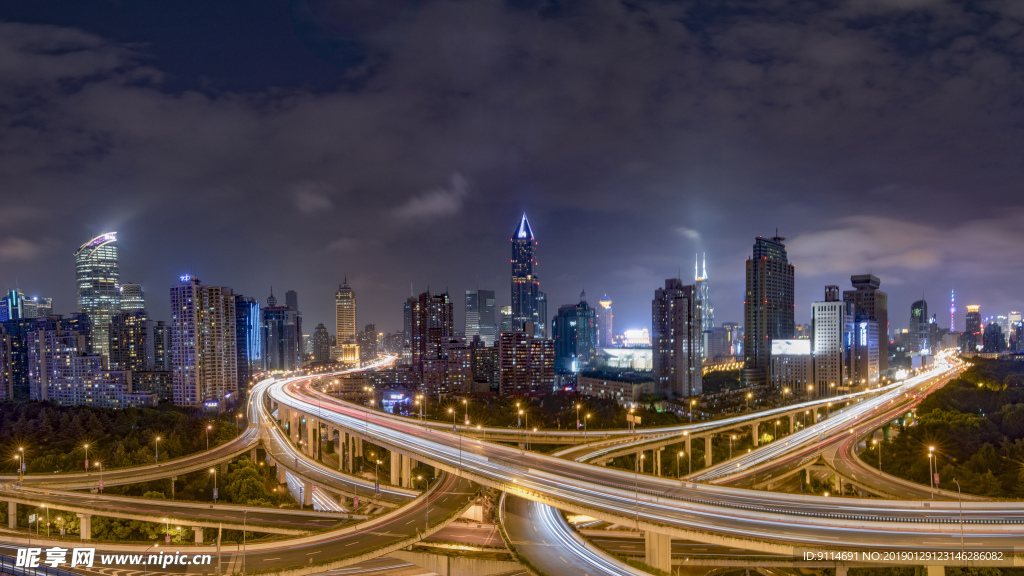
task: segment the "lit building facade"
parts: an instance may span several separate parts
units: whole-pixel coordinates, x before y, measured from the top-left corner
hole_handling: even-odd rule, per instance
[[[982,344],[982,325],[979,305],[968,305],[965,320],[965,328],[962,339],[962,346],[963,351],[973,353],[977,351],[977,347]]]
[[[758,237],[753,246],[751,258],[746,260],[746,284],[744,306],[744,327],[743,344],[744,368],[741,372],[741,379],[745,385],[757,385],[770,381],[771,340],[776,339],[792,339],[794,332],[794,289],[795,267],[788,262],[788,255],[783,243],[785,239],[777,236],[770,238]]]
[[[141,285],[134,283],[124,283],[119,286],[120,296],[120,310],[123,312],[132,312],[145,309],[144,293]]]
[[[853,304],[839,299],[839,286],[831,285],[825,287],[825,300],[812,303],[812,334],[811,339],[814,364],[813,391],[818,397],[830,394],[837,387],[846,386],[849,379],[849,367],[854,325]],[[799,393],[807,392],[805,388],[800,388]]]
[[[612,347],[614,338],[614,317],[612,303],[612,299],[605,294],[599,301],[599,305],[596,309],[596,313],[598,330],[598,345],[601,347]]]
[[[291,371],[298,368],[300,361],[299,348],[300,334],[298,330],[297,315],[296,311],[287,306],[274,306],[277,300],[272,297],[268,299],[268,306],[262,309],[263,368],[268,371]]]
[[[76,271],[77,306],[78,312],[88,315],[92,323],[94,351],[106,357],[109,353],[109,327],[112,316],[120,311],[120,300],[118,254],[116,239],[116,232],[109,232],[96,237],[81,246],[75,253]]]
[[[696,396],[702,394],[702,368],[701,347],[702,339],[701,306],[696,287],[692,285],[684,286],[680,279],[666,279],[664,288],[657,289],[652,303],[653,351],[654,373],[659,392],[676,397]]]
[[[479,336],[486,346],[494,346],[498,327],[496,301],[494,291],[488,290],[467,290],[465,294],[465,336],[467,340],[472,340],[475,336]]]
[[[807,339],[777,339],[772,341],[772,354],[771,385],[775,388],[781,390],[787,388],[794,392],[806,389],[814,381],[814,358],[811,352],[811,341]]]
[[[889,335],[888,331],[887,294],[879,289],[880,279],[870,274],[850,276],[854,290],[843,292],[844,300],[854,304],[854,314],[858,324],[863,320],[875,322],[877,333],[876,339],[878,348],[878,371],[884,375],[888,369],[888,353]],[[857,372],[851,375],[855,381],[870,380],[870,374]]]
[[[542,314],[539,304],[540,296],[540,284],[536,272],[535,251],[537,244],[527,219],[524,213],[511,239],[512,245],[511,272],[511,299],[512,329],[518,331],[523,330],[524,324],[531,323],[538,328],[539,336],[544,337],[543,329],[546,314]]]
[[[186,274],[180,277],[180,283],[170,289],[172,318],[171,325],[172,380],[174,403],[180,406],[207,406],[220,408],[225,400],[238,393],[235,301],[233,292],[229,287],[203,286],[198,279]]]
[[[447,293],[439,294],[432,294],[428,291],[420,294],[417,298],[410,298],[407,302],[410,312],[410,344],[412,365],[417,369],[422,369],[424,360],[433,351],[442,344],[448,341],[454,335],[453,325],[454,319],[453,304]]]
[[[576,373],[588,366],[596,354],[598,334],[595,310],[587,304],[585,292],[581,292],[579,304],[560,306],[551,326],[555,349],[555,369],[557,373],[566,374]]]
[[[502,332],[499,336],[499,392],[502,396],[539,395],[551,393],[555,386],[555,365],[554,342],[549,339],[535,337],[535,332],[532,324],[527,323],[522,331]]]
[[[330,341],[330,337],[324,323],[320,323],[314,328],[312,341],[314,362],[321,363],[329,362],[331,360]]]
[[[347,276],[335,294],[335,304],[336,326],[335,335],[336,339],[335,354],[335,360],[351,364],[359,361],[359,355],[357,339],[357,309],[356,294],[347,281]]]
[[[256,374],[263,369],[263,347],[262,312],[258,302],[255,298],[237,294],[233,297],[235,301],[235,315],[237,375],[239,387],[246,390],[252,383]]]

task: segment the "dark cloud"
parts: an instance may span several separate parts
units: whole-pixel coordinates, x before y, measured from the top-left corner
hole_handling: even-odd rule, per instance
[[[706,252],[719,321],[741,319],[743,260],[757,234],[788,234],[798,277],[798,320],[826,283],[848,284],[849,274],[873,270],[892,294],[894,325],[921,291],[940,301],[951,287],[994,311],[1022,306],[1012,289],[1024,272],[1012,263],[1019,238],[1024,48],[1021,4],[1009,1],[962,4],[944,0],[859,0],[826,8],[815,2],[492,2],[350,3],[294,2],[285,33],[307,48],[306,57],[337,65],[335,77],[249,89],[225,89],[217,75],[190,87],[161,64],[176,47],[122,41],[78,27],[0,21],[0,168],[5,196],[23,212],[6,212],[0,249],[5,281],[54,297],[58,311],[73,310],[73,251],[82,241],[109,228],[121,231],[122,275],[145,283],[157,314],[166,315],[166,290],[182,269],[262,298],[271,285],[297,289],[310,325],[330,319],[332,291],[345,273],[360,294],[360,320],[396,330],[407,290],[493,288],[508,302],[508,236],[525,210],[538,237],[541,280],[554,305],[574,301],[581,286],[612,297],[623,326],[648,325],[651,293],[664,277],[690,272],[694,252]],[[267,40],[254,32],[231,40],[256,45]],[[261,84],[254,72],[245,85]]]

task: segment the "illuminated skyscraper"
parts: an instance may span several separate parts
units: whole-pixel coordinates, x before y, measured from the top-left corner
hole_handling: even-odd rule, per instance
[[[950,319],[950,332],[955,332],[955,314],[956,310],[955,303],[955,291],[951,291]]]
[[[794,334],[794,285],[795,267],[788,262],[788,256],[783,242],[786,238],[776,237],[769,238],[758,237],[753,247],[752,257],[746,260],[746,286],[744,308],[745,325],[743,339],[744,368],[741,373],[744,385],[763,384],[769,380],[771,345],[772,339],[792,339]]]
[[[255,298],[241,295],[235,295],[235,316],[238,382],[240,388],[247,389],[252,380],[255,373],[262,370],[263,336],[261,321],[261,309],[258,302]]]
[[[539,302],[540,298],[539,280],[535,272],[536,263],[534,254],[537,243],[524,213],[511,239],[512,245],[511,268],[512,272],[511,293],[513,330],[522,331],[525,323],[531,323],[538,327],[538,336],[544,337],[545,318],[541,314]]]
[[[75,254],[76,266],[77,310],[89,316],[92,323],[94,351],[104,356],[109,356],[109,327],[112,316],[120,311],[120,301],[118,255],[116,243],[116,232],[109,232],[96,237],[81,246]]]
[[[863,320],[874,320],[877,324],[877,342],[878,374],[885,374],[888,369],[888,345],[889,341],[888,330],[887,294],[879,290],[880,279],[870,274],[851,275],[851,282],[855,290],[847,291],[843,293],[844,300],[853,302],[855,318],[859,325]],[[863,374],[852,374],[854,380],[868,380],[867,376]],[[862,339],[858,335],[858,341]]]
[[[929,349],[934,345],[930,341],[930,325],[927,308],[927,302],[923,299],[912,303],[907,343],[908,342],[907,348],[909,353],[916,353]]]
[[[850,358],[854,328],[853,304],[839,299],[839,286],[831,285],[825,287],[825,300],[812,303],[812,350],[814,366],[814,387],[811,391],[820,397],[837,392],[836,387],[847,386],[849,378]],[[806,390],[794,390],[794,393],[804,394]]]
[[[980,305],[968,305],[965,320],[965,327],[961,345],[963,351],[973,353],[977,351],[977,346],[982,344],[982,333],[980,309]]]
[[[703,332],[709,332],[715,327],[714,312],[714,308],[709,297],[709,278],[706,269],[706,254],[701,263],[701,271],[697,274],[697,264],[695,261],[695,286],[697,287],[698,297],[701,302],[702,320]]]
[[[613,317],[612,300],[605,294],[599,301],[599,306],[596,310],[598,329],[598,345],[601,347],[613,347]]]
[[[551,327],[555,350],[555,371],[561,374],[574,374],[584,369],[596,355],[597,341],[597,326],[594,309],[587,304],[585,292],[581,292],[579,304],[559,306]]]
[[[666,279],[664,288],[658,288],[652,301],[653,355],[654,373],[658,392],[677,397],[695,396],[702,394],[701,321],[701,307],[695,285],[683,286],[681,279]]]
[[[186,274],[180,277],[180,284],[170,289],[172,318],[171,331],[173,397],[175,405],[199,407],[205,404],[210,408],[221,408],[224,400],[238,393],[235,300],[231,287],[203,286],[198,279]]]
[[[447,293],[432,295],[429,291],[421,294],[416,298],[411,298],[407,301],[410,309],[410,340],[412,364],[418,371],[423,368],[425,358],[430,357],[437,358],[440,347],[447,342],[453,336],[453,305]]]
[[[335,360],[353,363],[359,361],[359,355],[357,339],[357,317],[356,296],[354,291],[348,283],[347,276],[335,295],[336,335]]]
[[[143,290],[140,284],[128,283],[120,284],[120,310],[123,312],[132,312],[145,309],[144,294]]]
[[[321,363],[327,362],[331,360],[330,347],[330,336],[323,323],[319,323],[314,329],[313,334],[313,354],[314,362]]]
[[[486,290],[467,290],[465,294],[465,311],[466,315],[465,326],[465,337],[468,341],[472,341],[473,337],[479,335],[481,340],[488,346],[494,346],[498,320],[496,316],[496,303],[494,291]]]
[[[296,369],[300,363],[299,344],[302,335],[298,332],[297,312],[288,306],[276,306],[278,300],[271,294],[267,301],[269,305],[262,309],[261,330],[261,336],[263,343],[263,368],[267,370],[281,370],[288,371]]]

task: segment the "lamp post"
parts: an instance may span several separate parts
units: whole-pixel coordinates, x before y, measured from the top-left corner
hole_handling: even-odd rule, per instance
[[[448,411],[450,415],[451,413],[452,418],[453,428],[452,427],[453,434],[458,432],[457,431],[455,417],[454,408],[449,408]]]
[[[425,524],[424,533],[425,535],[429,527],[429,495],[425,495],[424,499],[425,511]],[[426,492],[429,486],[429,482],[424,482],[424,492]],[[421,476],[417,476],[417,481],[423,481],[423,476],[419,475]]]
[[[47,534],[48,539],[50,535],[50,527],[49,512],[49,508],[45,505],[47,504],[42,504],[42,509],[43,507],[46,511],[46,516]],[[38,535],[38,530],[37,533]]]
[[[580,419],[579,412],[581,407],[579,403],[575,403],[576,415],[576,431],[578,432],[579,425],[580,423]]]
[[[207,449],[208,451],[210,449],[209,440],[209,433],[212,428],[212,424],[208,424],[205,431],[206,435],[206,439]]]
[[[216,502],[218,499],[217,476],[216,472],[216,468],[212,468],[208,471],[213,475],[214,481],[213,501]]]
[[[638,488],[638,472],[643,460],[645,459],[645,455],[641,453],[638,459],[636,459],[635,464],[634,476],[635,480],[635,496],[636,518],[637,527],[639,528],[639,511]]]
[[[810,385],[807,386],[807,394],[808,398],[810,397],[813,391],[813,385],[808,384]]]
[[[777,440],[777,428],[780,423],[779,419],[774,422],[774,440]]]
[[[19,480],[23,479],[24,472],[27,471],[27,456],[25,452],[23,447],[18,448],[19,453],[18,456],[20,460],[19,470],[21,471],[20,473]]]
[[[464,422],[467,426],[469,424],[468,415],[468,399],[464,398],[463,397],[462,401],[464,405]]]
[[[86,473],[88,473],[89,469],[89,465],[88,454],[89,445],[87,442],[84,446],[85,458],[84,465]]]
[[[688,475],[692,474],[692,451],[691,449],[691,454],[687,455],[688,465]],[[688,431],[684,431],[684,436],[688,436]]]
[[[103,466],[101,462],[95,462],[95,464],[99,469],[100,474],[98,488],[100,493],[103,493],[103,476],[102,478],[103,472]]]
[[[872,439],[872,444],[876,446],[876,448],[878,455],[878,469],[880,473],[882,471],[881,464],[881,445],[877,439]]]
[[[962,508],[962,494],[960,486],[956,478],[952,479],[956,483],[958,490],[959,514],[960,523],[961,541],[961,557],[965,556],[964,533],[963,521]]]
[[[695,399],[691,399],[690,404],[690,422],[692,425],[693,421],[693,415],[695,408],[697,404],[697,400]]]
[[[791,390],[787,387],[783,389],[783,405],[787,404],[786,403],[786,396],[789,392]]]
[[[680,462],[681,458],[684,454],[684,451],[680,451],[677,455],[677,478],[681,477],[680,476]]]
[[[235,420],[236,426],[236,437],[239,433],[240,419],[242,418],[242,414],[238,413]],[[318,399],[319,401],[319,396]]]
[[[585,443],[587,440],[587,433],[588,421],[591,416],[591,414],[587,413],[589,414],[586,414],[584,419],[585,437]]]
[[[747,408],[749,411],[750,407],[750,402],[752,398],[752,392],[748,392],[746,395]]]
[[[158,444],[162,437],[158,436],[156,436],[154,441],[155,447],[155,460],[158,464],[159,461],[159,457]]]
[[[826,417],[829,417],[830,415],[830,409],[832,405],[832,402],[828,402],[827,405],[827,412]]]
[[[934,475],[933,469],[934,453],[934,446],[930,446],[928,454],[929,468],[929,475],[930,485],[931,499],[934,499],[935,494]]]
[[[729,451],[729,459],[731,460],[732,456],[732,452],[733,442],[736,438],[735,434],[730,436]]]

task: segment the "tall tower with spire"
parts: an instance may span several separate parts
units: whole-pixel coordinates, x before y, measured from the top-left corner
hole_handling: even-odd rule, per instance
[[[335,295],[336,329],[336,340],[335,359],[344,362],[358,362],[358,345],[356,341],[357,324],[356,307],[356,296],[354,291],[348,283],[346,276]]]
[[[708,276],[706,270],[706,254],[703,254],[699,261],[695,256],[695,284],[697,291],[697,295],[700,300],[702,322],[701,357],[705,359],[708,358],[709,352],[710,336],[714,327],[714,310],[709,297],[709,287]]]
[[[955,332],[955,314],[956,310],[955,303],[955,290],[951,290],[951,295],[950,318],[950,332]]]
[[[540,302],[542,298],[536,273],[535,249],[537,245],[525,213],[511,238],[512,246],[511,271],[511,294],[513,325],[515,331],[522,331],[525,323],[533,323],[536,327],[538,335],[546,337],[545,320]]]

